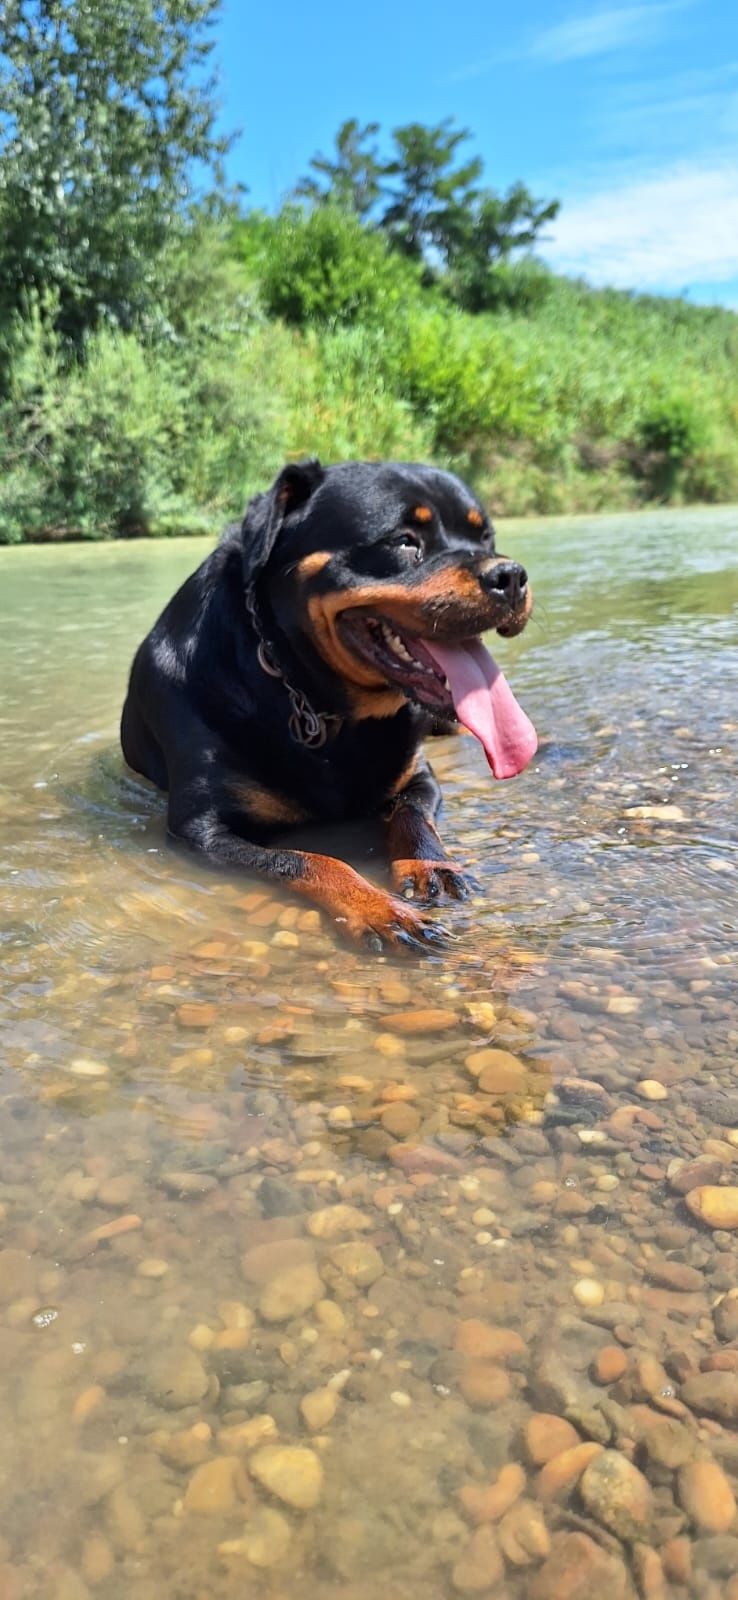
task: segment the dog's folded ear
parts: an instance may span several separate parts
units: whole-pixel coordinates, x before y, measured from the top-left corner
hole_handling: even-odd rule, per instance
[[[280,472],[270,490],[254,497],[247,507],[241,528],[244,580],[247,589],[251,589],[259,573],[268,561],[284,523],[289,514],[306,504],[323,480],[326,472],[316,458],[299,463],[288,464]]]

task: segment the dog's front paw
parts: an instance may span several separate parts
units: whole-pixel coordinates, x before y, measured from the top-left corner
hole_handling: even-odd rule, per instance
[[[392,863],[391,871],[394,888],[405,900],[416,899],[426,902],[436,901],[444,894],[453,899],[465,900],[480,887],[471,875],[464,872],[451,862],[439,860],[397,860]]]
[[[361,943],[376,954],[389,950],[412,950],[425,952],[441,947],[450,937],[447,930],[418,911],[410,908],[407,903],[380,891],[374,891],[362,906],[352,906],[345,915],[336,915],[335,920],[340,930],[354,942]]]
[[[451,936],[446,930],[423,913],[364,879],[346,864],[331,858],[314,855],[303,858],[309,864],[301,879],[295,881],[294,887],[329,913],[338,929],[345,937],[378,953],[387,950],[413,950],[425,952],[443,945]]]

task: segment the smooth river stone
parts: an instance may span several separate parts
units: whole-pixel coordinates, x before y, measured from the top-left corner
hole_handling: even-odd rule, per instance
[[[324,1294],[324,1285],[313,1262],[303,1261],[272,1278],[263,1287],[258,1304],[259,1313],[265,1321],[273,1323],[285,1322],[308,1311]]]
[[[460,1020],[458,1014],[448,1009],[428,1008],[388,1014],[382,1018],[383,1028],[391,1032],[402,1035],[425,1034],[435,1034],[456,1026]]]
[[[738,1375],[729,1371],[716,1370],[695,1375],[687,1379],[681,1389],[680,1398],[687,1406],[700,1414],[708,1416],[728,1425],[738,1424]]]
[[[311,1236],[321,1239],[332,1239],[348,1233],[368,1230],[375,1226],[373,1219],[353,1205],[341,1203],[331,1206],[322,1208],[310,1214],[307,1220],[307,1231]]]
[[[721,1467],[715,1461],[705,1460],[690,1463],[681,1468],[678,1477],[678,1491],[680,1503],[700,1530],[710,1533],[725,1533],[732,1526],[736,1513],[736,1501],[730,1484]]]
[[[168,1348],[157,1353],[149,1363],[146,1374],[146,1385],[149,1395],[166,1409],[176,1410],[196,1404],[204,1397],[209,1385],[208,1375],[195,1352],[189,1348],[173,1351]]]
[[[580,1495],[589,1513],[622,1540],[643,1539],[649,1528],[653,1514],[653,1494],[649,1483],[640,1471],[620,1451],[604,1450],[587,1466],[580,1483]]]
[[[531,1416],[525,1426],[524,1435],[525,1452],[531,1464],[541,1467],[554,1457],[577,1446],[581,1441],[579,1435],[570,1422],[560,1416],[549,1413],[538,1412]]]
[[[184,1499],[185,1511],[200,1514],[221,1515],[233,1509],[244,1489],[248,1492],[247,1481],[241,1461],[235,1456],[220,1456],[204,1463],[197,1468],[187,1487]]]
[[[689,1191],[686,1196],[686,1204],[690,1212],[709,1227],[714,1229],[729,1230],[738,1229],[738,1186],[729,1186],[706,1185]]]
[[[611,1600],[629,1600],[633,1593],[626,1568],[619,1557],[605,1550],[586,1534],[579,1532],[561,1532],[553,1536],[551,1554],[536,1574],[526,1592],[526,1600],[593,1600],[599,1596]]]
[[[268,1569],[280,1562],[286,1553],[291,1539],[291,1529],[285,1517],[273,1507],[259,1507],[248,1520],[245,1532],[240,1539],[226,1541],[218,1546],[218,1554],[228,1563],[234,1558],[246,1559],[251,1565],[261,1569]]]
[[[249,1461],[249,1469],[253,1477],[274,1496],[295,1509],[308,1511],[318,1503],[323,1488],[323,1470],[320,1460],[313,1450],[298,1446],[269,1445],[258,1449]]]

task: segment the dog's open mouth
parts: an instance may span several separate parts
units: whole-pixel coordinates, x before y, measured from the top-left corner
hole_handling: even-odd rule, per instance
[[[352,650],[417,703],[436,714],[452,715],[480,740],[495,778],[511,778],[523,770],[537,750],[537,735],[528,717],[518,704],[501,671],[479,638],[472,637],[450,644],[413,637],[386,620],[374,617],[342,617],[342,627]]]

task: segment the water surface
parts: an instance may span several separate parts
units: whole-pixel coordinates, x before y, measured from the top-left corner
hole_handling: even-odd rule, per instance
[[[474,740],[434,740],[430,756],[445,788],[445,838],[483,885],[476,903],[444,913],[459,938],[444,957],[396,963],[341,948],[317,914],[244,879],[212,873],[165,844],[161,800],[122,766],[116,728],[131,653],[168,596],[206,551],[199,541],[0,551],[0,861],[4,914],[0,931],[0,1370],[4,1424],[0,1438],[0,1594],[71,1600],[98,1592],[113,1600],[212,1600],[244,1594],[324,1600],[446,1600],[465,1593],[548,1600],[570,1592],[575,1559],[589,1564],[591,1591],[658,1593],[734,1600],[738,1526],[707,1527],[687,1497],[678,1464],[655,1455],[648,1434],[667,1417],[685,1429],[684,1461],[709,1459],[735,1488],[738,1469],[738,1219],[711,1227],[682,1194],[738,1185],[736,787],[738,711],[738,512],[727,510],[508,524],[499,543],[530,568],[538,603],[527,634],[497,651],[541,737],[541,755],[517,782],[495,786]],[[535,1429],[563,1445],[552,1416],[643,1475],[650,1498],[635,1518],[596,1510],[597,1481],[577,1476],[552,1494]],[[734,1403],[702,1392],[707,1373],[734,1386]]]

